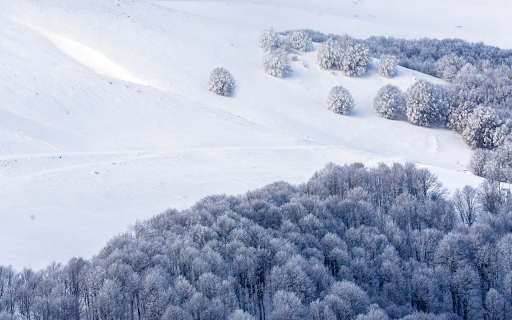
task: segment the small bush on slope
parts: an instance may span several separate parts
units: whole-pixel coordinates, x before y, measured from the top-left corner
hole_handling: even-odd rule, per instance
[[[294,31],[288,34],[287,39],[288,45],[293,49],[297,50],[301,52],[308,52],[313,50],[313,47],[311,38],[307,32],[300,30],[296,31]]]
[[[354,101],[352,96],[349,91],[345,88],[341,86],[336,86],[331,89],[325,106],[329,110],[335,113],[345,115],[349,113],[353,109],[354,105]]]
[[[443,92],[441,88],[424,79],[421,79],[415,83],[407,90],[406,107],[406,115],[409,122],[416,125],[429,127],[444,124],[447,111],[447,103]]]
[[[292,70],[291,69],[288,58],[286,52],[278,49],[271,52],[264,56],[263,61],[260,66],[263,72],[273,76],[282,78],[290,74]]]
[[[369,48],[363,44],[357,43],[352,41],[348,41],[345,46],[345,50],[342,56],[340,67],[342,73],[347,76],[355,77],[359,77],[363,75],[367,72],[370,63]]]
[[[400,89],[396,86],[388,84],[380,89],[377,93],[374,102],[374,109],[377,114],[382,117],[389,119],[400,119],[405,118],[405,99],[404,95]]]
[[[316,62],[320,68],[325,69],[331,70],[331,69],[335,70],[339,70],[341,66],[341,63],[344,52],[340,42],[331,38],[319,45],[316,55]]]
[[[265,52],[270,52],[277,49],[282,45],[282,41],[279,35],[274,28],[270,28],[272,29],[266,30],[261,34],[261,35],[258,42],[258,47]]]
[[[397,61],[395,56],[391,55],[385,55],[381,56],[380,61],[377,67],[377,73],[382,76],[384,77],[391,78],[395,76],[397,72],[396,67],[397,69]]]
[[[233,77],[229,71],[223,68],[214,68],[211,73],[209,80],[207,84],[207,90],[215,94],[223,96],[229,96],[235,88],[235,81]]]

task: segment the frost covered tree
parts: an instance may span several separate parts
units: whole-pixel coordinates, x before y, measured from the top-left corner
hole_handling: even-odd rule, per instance
[[[264,72],[275,77],[283,78],[291,73],[291,66],[289,65],[289,61],[286,52],[278,49],[271,52],[264,56],[263,60],[260,66],[263,72]]]
[[[328,98],[326,104],[326,108],[331,111],[335,113],[345,115],[349,113],[353,109],[354,105],[354,101],[352,96],[349,91],[345,88],[341,86],[335,86],[330,90]]]
[[[343,74],[347,76],[355,77],[359,77],[363,75],[367,72],[370,62],[369,50],[367,46],[363,44],[357,43],[353,41],[348,41],[345,47],[345,51],[341,59],[340,69]]]
[[[397,72],[397,60],[395,56],[391,55],[382,55],[380,59],[380,61],[377,66],[377,73],[382,76],[384,77],[391,78],[395,76]]]
[[[499,182],[495,180],[486,180],[480,185],[479,190],[480,206],[483,211],[488,212],[493,214],[497,214],[500,209],[501,205],[504,200],[502,196],[502,190],[501,186]]]
[[[400,119],[405,117],[405,97],[402,91],[396,86],[389,84],[380,89],[377,93],[374,99],[374,109],[377,114],[382,117],[389,119]]]
[[[301,302],[299,298],[293,293],[284,291],[279,291],[274,294],[273,301],[274,309],[271,315],[272,319],[279,320],[302,320],[304,313],[304,307]]]
[[[367,314],[359,314],[359,316],[355,319],[358,320],[388,320],[390,319],[386,312],[380,308],[377,304],[374,304],[370,305],[369,310]]]
[[[482,299],[480,289],[480,283],[477,271],[466,264],[454,273],[452,281],[452,294],[453,298],[454,312],[463,318],[463,319],[472,320],[482,319]]]
[[[279,35],[274,28],[270,28],[272,29],[266,30],[260,35],[260,37],[258,43],[258,47],[265,52],[269,52],[273,50],[277,49],[282,45],[282,41]]]
[[[454,208],[459,215],[460,219],[466,226],[471,227],[475,220],[477,215],[478,209],[478,204],[477,199],[478,193],[473,187],[469,186],[465,186],[462,190],[457,189],[453,197]]]
[[[212,70],[209,80],[207,84],[207,90],[215,94],[223,96],[229,96],[235,88],[235,81],[233,77],[229,71],[224,68],[220,67],[221,68],[216,68]]]
[[[228,319],[229,320],[256,320],[256,318],[250,314],[239,309],[232,313]]]
[[[313,50],[312,40],[311,39],[310,35],[306,32],[302,30],[297,30],[299,31],[294,31],[288,34],[287,39],[288,45],[293,49],[297,50],[301,52],[308,52]]]
[[[469,168],[471,172],[478,176],[484,176],[485,168],[486,163],[487,163],[491,156],[491,152],[490,150],[482,149],[478,149],[476,150],[475,150],[472,156],[470,161]]]
[[[192,320],[194,319],[191,314],[181,308],[177,306],[170,305],[165,312],[162,317],[161,320]]]
[[[442,58],[438,60],[436,64],[437,66],[437,76],[440,78],[449,82],[452,82],[455,78],[460,70],[465,66],[467,62],[454,53],[452,53],[442,57]]]
[[[448,128],[461,133],[466,129],[470,116],[473,112],[477,106],[473,102],[469,101],[465,101],[460,104],[454,107],[450,108],[447,119],[447,126]]]
[[[337,318],[333,311],[330,308],[325,301],[320,301],[320,299],[318,299],[310,303],[309,310],[309,319],[314,320],[337,320]]]
[[[406,117],[409,122],[416,125],[429,127],[443,124],[445,118],[447,106],[445,96],[441,87],[433,84],[427,80],[421,79],[415,83],[407,90],[406,107]]]
[[[479,148],[492,149],[503,144],[509,132],[509,128],[498,112],[488,107],[477,107],[469,117],[466,128],[462,133],[463,138],[468,145],[474,149]]]
[[[491,288],[488,292],[485,299],[486,313],[486,319],[491,320],[503,320],[507,319],[505,316],[505,302],[501,294],[495,289]]]
[[[370,301],[367,293],[356,284],[352,282],[346,281],[342,281],[340,282],[336,282],[330,287],[329,294],[339,298],[347,303],[350,307],[351,311],[355,316],[359,314],[366,313],[370,305]]]
[[[339,41],[332,38],[329,38],[328,40],[320,44],[317,51],[316,56],[316,62],[320,68],[329,70],[332,69],[336,70],[340,69],[342,60],[344,53],[344,51]]]

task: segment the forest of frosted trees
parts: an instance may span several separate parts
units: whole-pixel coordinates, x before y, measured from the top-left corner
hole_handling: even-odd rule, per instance
[[[53,264],[40,271],[25,270],[17,271],[10,267],[0,267],[0,319],[125,320],[129,319],[180,320],[255,320],[300,320],[453,319],[512,319],[512,198],[497,182],[485,181],[480,188],[465,187],[449,197],[438,179],[430,172],[410,164],[381,165],[372,169],[358,163],[342,166],[330,163],[316,173],[306,183],[296,186],[283,182],[277,182],[239,196],[218,195],[206,197],[185,211],[169,210],[148,220],[136,223],[128,232],[115,236],[91,261],[73,257],[66,265]]]

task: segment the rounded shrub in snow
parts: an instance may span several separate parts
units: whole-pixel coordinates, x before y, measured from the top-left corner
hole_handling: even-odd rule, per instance
[[[264,31],[259,38],[258,47],[265,52],[269,52],[276,49],[280,47],[282,43],[281,39],[279,35],[274,28],[270,28],[272,29],[266,30]]]
[[[326,108],[331,111],[335,113],[345,115],[349,113],[353,109],[354,105],[354,101],[352,96],[349,91],[345,88],[341,86],[336,86],[331,89],[326,103]]]
[[[357,43],[353,41],[348,41],[346,44],[345,51],[341,59],[340,69],[343,74],[347,76],[356,77],[362,76],[367,72],[370,61],[369,50],[367,46],[362,44]]]
[[[344,52],[340,42],[330,37],[328,40],[321,44],[318,48],[316,56],[316,62],[320,68],[325,69],[340,69],[342,57]]]
[[[406,107],[406,115],[408,122],[420,126],[428,127],[443,124],[446,112],[447,105],[444,93],[440,86],[435,85],[423,78],[415,83],[407,90]]]
[[[211,92],[218,95],[225,96],[229,96],[232,92],[235,87],[235,81],[233,77],[229,71],[222,67],[220,68],[216,68],[212,70],[209,80],[207,84],[207,89]]]
[[[299,31],[294,31],[288,34],[288,39],[287,37],[288,44],[291,48],[297,50],[301,52],[308,52],[313,50],[313,47],[311,38],[308,33],[302,30],[297,30]]]
[[[388,84],[380,89],[377,94],[374,100],[374,109],[377,114],[382,117],[389,119],[399,119],[404,118],[405,114],[405,99],[404,95],[400,89],[396,86]]]
[[[377,72],[379,75],[384,77],[391,78],[395,76],[397,72],[396,68],[397,66],[397,61],[395,56],[391,55],[382,55],[379,63],[377,67]]]
[[[286,76],[291,73],[291,69],[287,55],[283,50],[276,50],[267,54],[263,59],[263,61],[260,67],[264,72],[270,75],[281,78]]]

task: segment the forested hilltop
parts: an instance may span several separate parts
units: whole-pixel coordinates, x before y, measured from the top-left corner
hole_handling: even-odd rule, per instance
[[[321,320],[348,319],[512,319],[512,202],[507,191],[496,182],[486,181],[477,190],[468,186],[449,197],[442,185],[433,174],[410,163],[368,168],[359,163],[341,166],[330,163],[305,183],[297,186],[281,181],[239,196],[216,195],[205,198],[186,211],[169,210],[146,221],[136,223],[129,231],[112,239],[99,254],[90,260],[74,258],[65,265],[54,264],[41,271],[25,270],[18,272],[9,267],[0,267],[0,319],[93,319],[97,320],[156,319],[161,320],[222,319],[239,320],[262,319],[282,320],[303,319]]]

